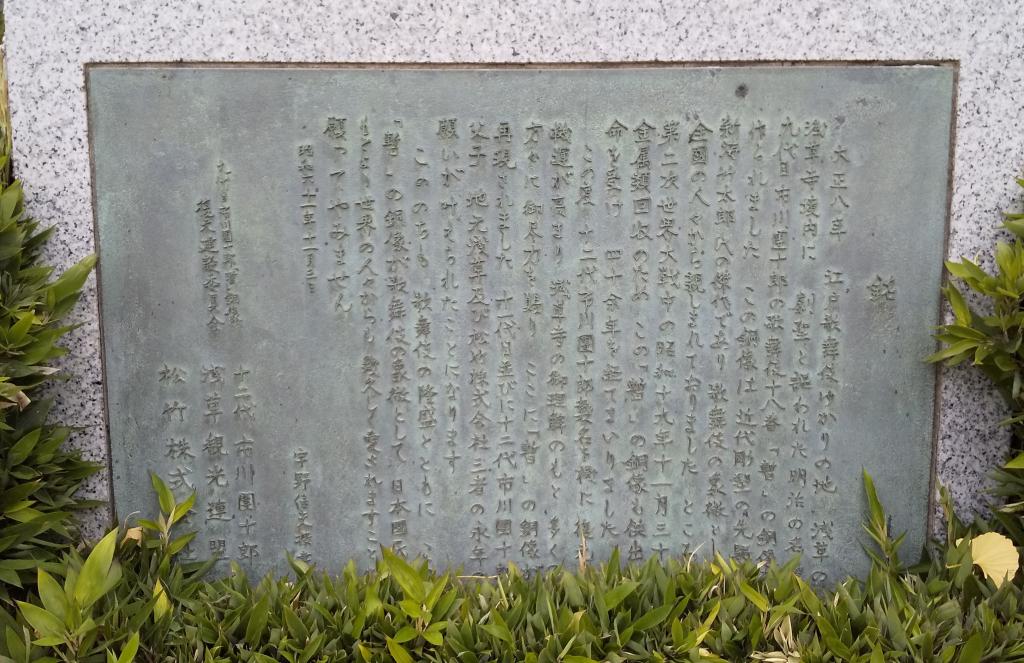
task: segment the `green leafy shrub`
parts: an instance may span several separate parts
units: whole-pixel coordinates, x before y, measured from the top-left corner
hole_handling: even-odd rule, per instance
[[[336,577],[292,559],[293,578],[265,577],[254,585],[237,565],[229,577],[207,582],[201,579],[208,566],[177,564],[172,558],[191,538],[174,536],[174,526],[191,506],[191,500],[178,504],[162,482],[154,478],[162,516],[135,529],[113,531],[84,559],[70,551],[65,569],[50,579],[40,573],[39,597],[22,604],[0,640],[1,661],[116,661],[115,650],[128,660],[276,663],[410,661],[573,663],[640,661],[890,662],[895,661],[1024,662],[1024,590],[1012,581],[996,584],[974,573],[970,545],[976,530],[963,524],[949,511],[948,541],[916,572],[904,571],[897,555],[900,539],[887,534],[885,514],[868,477],[864,478],[870,509],[865,526],[874,543],[872,569],[864,582],[850,578],[824,594],[817,593],[796,573],[797,559],[782,565],[760,566],[748,561],[672,559],[622,567],[617,553],[606,563],[571,571],[563,568],[529,576],[514,568],[493,578],[434,572],[422,561],[406,561],[386,549],[375,570],[359,574],[352,562]]]
[[[0,598],[7,602],[23,594],[23,588],[34,581],[37,568],[54,569],[67,547],[78,540],[73,514],[98,503],[80,499],[74,496],[84,479],[96,472],[96,464],[82,460],[79,453],[61,448],[70,431],[67,427],[47,425],[45,421],[50,405],[49,401],[38,401],[9,419],[10,430],[0,431]]]
[[[210,564],[172,564],[172,559],[195,535],[172,538],[171,529],[192,507],[194,496],[179,505],[164,484],[154,478],[165,513],[155,522],[147,521],[139,528],[111,530],[84,559],[76,550],[69,550],[60,566],[51,574],[42,568],[38,569],[37,594],[34,601],[18,603],[21,623],[8,616],[3,627],[6,655],[11,661],[36,660],[44,649],[52,661],[113,661],[129,663],[146,643],[185,639],[180,620],[172,619],[171,595],[178,601],[185,601],[197,590],[199,579]],[[116,658],[110,648],[122,650]]]
[[[37,567],[53,567],[67,546],[77,541],[74,513],[95,504],[74,497],[83,480],[100,469],[97,464],[84,461],[78,452],[63,448],[71,429],[47,423],[50,401],[33,402],[29,395],[48,380],[60,377],[50,363],[65,352],[57,341],[72,328],[62,322],[78,299],[82,287],[96,260],[91,256],[66,271],[59,279],[51,279],[53,268],[39,264],[39,253],[53,229],[39,230],[37,222],[24,214],[24,197],[19,181],[0,185],[0,601],[8,602],[22,594],[23,587],[34,582]],[[7,157],[0,157],[0,173],[7,173]]]
[[[990,379],[1014,415],[1004,422],[1012,427],[1015,448],[1024,448],[1024,334],[1024,244],[1024,214],[1007,214],[1004,226],[1017,237],[1012,243],[998,241],[995,251],[996,274],[989,275],[975,262],[966,258],[945,263],[948,273],[982,298],[990,312],[983,314],[974,311],[953,281],[947,284],[943,291],[955,317],[954,322],[939,327],[936,336],[945,346],[927,359],[932,362],[944,361],[947,365],[954,366],[969,360]],[[1024,188],[1024,178],[1017,182]]]
[[[1024,452],[1024,241],[1024,213],[1006,213],[1003,226],[1016,238],[1011,242],[998,241],[995,251],[996,274],[989,275],[974,261],[964,258],[958,262],[950,261],[945,262],[949,274],[982,299],[988,309],[984,314],[974,310],[954,282],[949,282],[943,291],[955,317],[953,323],[939,326],[936,338],[944,344],[942,348],[927,359],[953,366],[969,361],[990,379],[1011,411],[1011,416],[1002,423],[1010,427],[1012,435],[1011,448],[1016,452]],[[1009,504],[996,511],[997,522],[1024,549],[1024,454],[1020,454],[995,473],[995,495]],[[1016,179],[1019,186],[1024,187],[1024,179]]]

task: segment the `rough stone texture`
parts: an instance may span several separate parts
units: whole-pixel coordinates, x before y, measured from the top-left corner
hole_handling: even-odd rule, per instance
[[[854,59],[879,60],[955,59],[961,61],[955,172],[949,252],[951,256],[989,254],[1002,210],[1020,206],[1012,178],[1022,170],[1024,135],[1019,129],[1024,118],[1024,16],[1012,0],[990,0],[973,5],[966,17],[959,1],[823,3],[787,0],[668,3],[651,0],[572,2],[429,2],[422,0],[303,2],[295,0],[140,1],[112,3],[105,0],[14,0],[6,3],[8,63],[16,165],[27,186],[30,210],[45,223],[59,226],[49,251],[52,262],[65,267],[94,249],[82,63],[93,61],[352,61],[356,62],[738,60]],[[967,369],[944,371],[936,464],[940,481],[950,487],[965,515],[984,506],[982,487],[989,469],[1005,456],[1006,434],[996,426],[1004,411],[984,382]],[[85,429],[75,440],[93,458],[105,458],[95,288],[91,282],[76,315],[82,326],[68,339],[71,352],[64,366],[75,378],[59,387],[59,417]],[[94,496],[107,496],[109,487],[101,478],[90,487]],[[913,237],[907,237],[907,260],[913,260]],[[106,514],[97,513],[95,525],[105,522]]]

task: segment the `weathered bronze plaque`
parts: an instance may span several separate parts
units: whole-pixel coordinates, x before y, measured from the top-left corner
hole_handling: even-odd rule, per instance
[[[199,493],[190,525],[201,533],[188,554],[233,559],[256,572],[284,568],[285,552],[335,568],[350,557],[367,566],[383,545],[478,573],[514,562],[531,569],[575,559],[581,544],[598,560],[617,545],[629,560],[697,551],[764,559],[802,555],[804,570],[820,582],[863,571],[861,468],[872,473],[912,553],[924,541],[930,492],[935,373],[920,360],[932,350],[945,237],[955,67],[943,65],[817,65],[734,66],[562,66],[520,67],[99,65],[88,68],[88,87],[114,495],[121,518],[154,504],[147,473],[156,471],[179,492]]]

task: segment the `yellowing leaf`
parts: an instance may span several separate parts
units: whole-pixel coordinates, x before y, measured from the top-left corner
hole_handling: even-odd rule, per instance
[[[1014,576],[1019,568],[1019,555],[1012,541],[1004,535],[993,532],[989,532],[973,538],[970,542],[971,552],[973,563],[980,568],[984,575],[995,583],[997,587]]]
[[[143,536],[141,527],[133,527],[126,530],[122,543],[132,540],[139,542],[141,542]]]
[[[126,644],[121,654],[117,659],[117,663],[132,663],[134,660],[139,647],[140,637],[139,633],[135,632]]]
[[[154,623],[160,620],[171,611],[171,604],[165,589],[159,579],[157,579],[153,591],[156,601],[153,610]]]
[[[1024,452],[1006,464],[1004,468],[1011,469],[1024,469]]]
[[[710,661],[714,663],[727,663],[726,661],[711,651],[705,648],[698,648],[698,654],[702,660]]]

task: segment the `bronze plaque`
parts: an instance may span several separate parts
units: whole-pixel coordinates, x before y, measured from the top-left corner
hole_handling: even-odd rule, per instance
[[[187,554],[236,560],[256,573],[284,567],[285,551],[336,569],[350,557],[367,566],[384,546],[478,573],[515,562],[529,570],[575,559],[582,540],[596,559],[618,546],[626,559],[713,552],[765,560],[802,554],[804,571],[820,583],[863,571],[861,469],[871,472],[911,552],[925,540],[931,480],[935,371],[920,360],[933,350],[948,207],[948,170],[956,70],[948,65],[446,66],[94,65],[87,70],[113,487],[119,517],[153,507],[148,472],[160,474],[180,494],[199,493],[189,524],[201,533]]]

